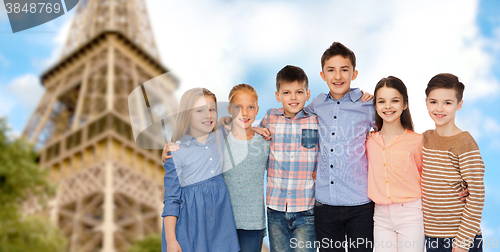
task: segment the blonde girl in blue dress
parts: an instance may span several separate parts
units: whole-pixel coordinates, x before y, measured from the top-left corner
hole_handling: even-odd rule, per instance
[[[224,144],[224,132],[217,126],[217,101],[215,95],[207,89],[201,88],[196,88],[187,91],[181,98],[176,123],[171,141],[177,144],[179,150],[169,153],[172,158],[166,160],[164,164],[165,174],[164,180],[165,194],[164,199],[162,241],[162,252],[236,252],[240,250],[238,242],[235,224],[228,191],[222,175]]]

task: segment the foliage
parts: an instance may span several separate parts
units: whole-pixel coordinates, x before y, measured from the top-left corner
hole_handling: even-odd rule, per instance
[[[161,234],[151,234],[153,235],[149,235],[142,239],[137,241],[129,248],[128,252],[157,252],[161,250]]]
[[[37,156],[32,146],[22,139],[13,137],[10,133],[5,119],[0,118],[0,205],[0,251],[26,251],[51,252],[64,251],[66,244],[66,240],[58,229],[51,224],[48,219],[40,216],[32,216],[26,217],[22,215],[19,208],[20,204],[33,197],[37,199],[42,204],[55,192],[54,188],[47,180],[47,172],[40,169],[36,161]]]

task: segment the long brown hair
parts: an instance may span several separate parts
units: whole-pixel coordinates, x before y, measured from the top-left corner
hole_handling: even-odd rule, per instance
[[[409,108],[409,103],[408,98],[407,89],[404,83],[398,78],[393,76],[389,76],[381,79],[377,84],[374,91],[374,96],[373,100],[374,106],[376,106],[377,92],[380,88],[384,87],[393,88],[397,90],[403,97],[403,102],[406,107],[403,111],[400,117],[401,125],[402,123],[403,128],[414,131],[413,123],[412,120]],[[380,131],[382,127],[383,123],[383,119],[375,112],[375,122],[376,126],[375,131]]]
[[[177,141],[185,135],[189,133],[191,118],[193,110],[193,106],[199,97],[205,96],[212,97],[216,104],[216,110],[217,108],[217,101],[216,96],[212,92],[207,89],[203,88],[194,88],[185,92],[181,98],[179,106],[179,112],[178,112],[171,140],[173,142]],[[215,131],[218,127],[217,122],[217,118],[214,118],[214,127],[212,131]]]

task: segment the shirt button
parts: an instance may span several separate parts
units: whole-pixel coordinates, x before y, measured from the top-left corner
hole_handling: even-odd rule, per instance
[[[340,104],[339,100],[337,103],[338,104]]]
[[[332,131],[332,135],[335,135],[334,131],[333,133]]]
[[[295,137],[292,137],[292,141],[294,138]]]
[[[207,149],[208,149],[208,146],[204,147]]]
[[[330,168],[333,168],[333,165],[330,165]]]
[[[337,116],[334,116],[334,119],[337,119]]]
[[[293,158],[293,155],[290,157]]]
[[[214,173],[213,169],[211,172],[212,173]]]
[[[286,193],[289,194],[290,194],[290,192]]]
[[[212,159],[213,158],[208,159],[211,161]]]
[[[331,152],[333,152],[333,149],[331,149]]]
[[[331,184],[334,184],[334,181],[331,181]]]

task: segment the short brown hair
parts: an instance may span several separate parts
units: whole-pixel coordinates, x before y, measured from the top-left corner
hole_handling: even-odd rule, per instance
[[[281,84],[287,83],[291,83],[296,81],[304,83],[306,90],[308,89],[308,78],[306,74],[302,68],[296,66],[288,65],[287,65],[278,72],[276,78],[276,88],[279,93],[279,91]]]
[[[448,89],[454,89],[456,93],[457,101],[459,102],[462,100],[463,94],[465,87],[463,83],[459,81],[458,77],[452,74],[448,73],[440,73],[442,74],[438,74],[431,78],[429,82],[425,91],[426,97],[428,96],[431,91],[437,89],[441,88]]]
[[[339,55],[350,60],[354,70],[356,66],[356,58],[354,52],[339,42],[333,42],[331,46],[324,52],[321,58],[321,70],[322,68],[322,71],[326,61],[335,56]]]

